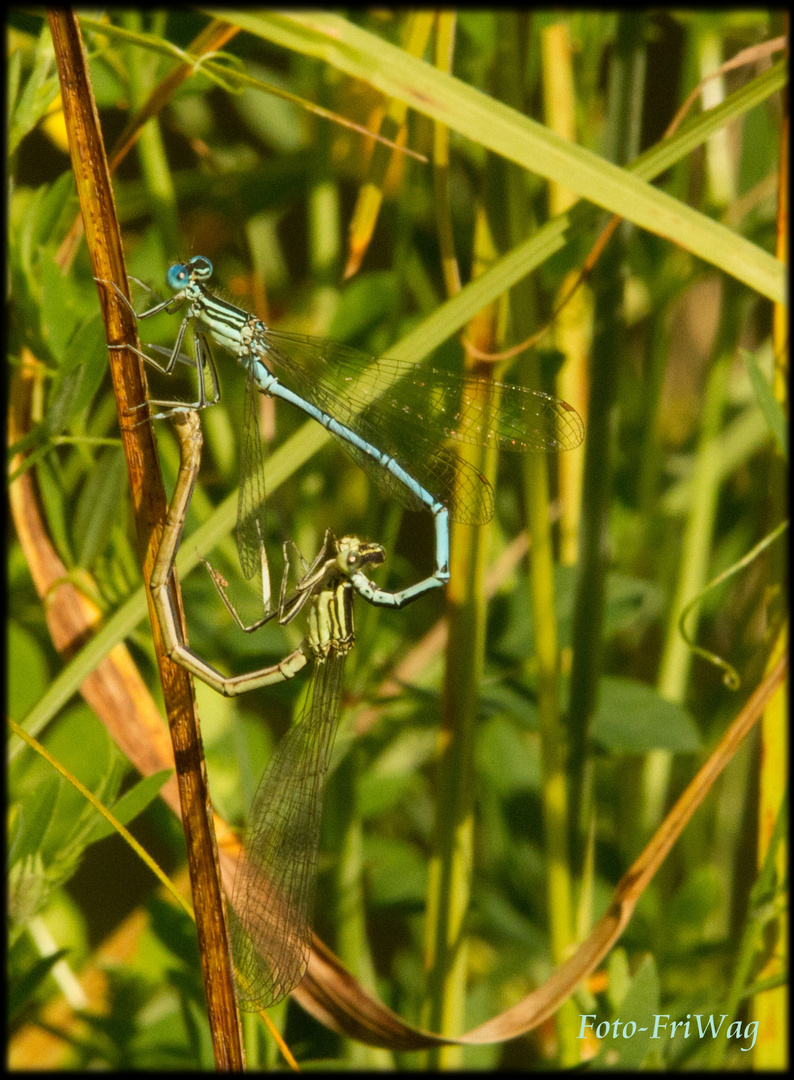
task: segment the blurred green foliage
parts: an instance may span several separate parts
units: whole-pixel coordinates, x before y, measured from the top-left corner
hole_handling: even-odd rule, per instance
[[[199,72],[183,84],[158,119],[162,157],[138,147],[113,178],[130,272],[158,291],[170,262],[202,252],[229,296],[282,329],[332,336],[378,354],[444,301],[431,166],[401,159],[360,273],[343,284],[344,239],[368,151],[362,137],[254,89],[230,95]],[[706,372],[716,357],[752,349],[754,383],[771,376],[770,304],[745,289],[727,291],[718,272],[656,237],[633,229],[623,247],[623,340],[614,431],[615,457],[599,700],[592,727],[597,808],[592,917],[601,915],[614,886],[640,849],[646,754],[675,753],[670,783],[679,792],[739,707],[712,670],[697,660],[679,701],[659,689],[658,676],[690,509],[702,495],[695,484]],[[78,210],[68,158],[45,117],[58,91],[48,30],[37,15],[9,15],[8,353],[12,373],[30,353],[43,365],[41,397],[25,441],[52,540],[67,570],[87,574],[109,614],[141,588],[95,286],[84,245],[65,275],[54,258]],[[61,1058],[60,1067],[118,1069],[211,1068],[211,1053],[194,937],[183,915],[156,898],[149,876],[116,838],[97,840],[98,820],[76,792],[26,749],[9,767],[9,977],[13,998],[11,1044],[64,988],[41,945],[45,925],[73,970],[91,963],[103,938],[141,905],[146,923],[124,964],[108,970],[107,1014],[84,1013],[85,1025]],[[339,858],[353,817],[364,833],[359,869],[375,983],[369,988],[409,1021],[418,1021],[422,997],[423,918],[434,813],[441,660],[436,654],[402,691],[380,704],[378,722],[354,738],[354,716],[444,611],[441,592],[399,613],[361,610],[327,803],[349,811],[325,815],[317,930],[334,946]],[[477,838],[470,929],[470,1026],[508,1007],[550,975],[533,639],[524,561],[500,585],[491,604],[476,746]],[[753,880],[753,751],[738,756],[646,895],[622,944],[632,959],[630,976],[620,949],[610,958],[610,993],[578,992],[578,1011],[639,1020],[651,1013],[719,1012],[731,982],[734,951]],[[379,582],[393,589],[426,574],[432,547],[432,519],[390,507],[337,446],[327,446],[268,497],[270,553],[288,537],[312,557],[327,528],[383,541],[389,554]],[[493,11],[460,12],[453,72],[493,95],[505,51],[518,50],[528,114],[542,120],[540,33],[564,20],[575,44],[576,124],[582,144],[602,153],[617,15],[544,13],[522,21],[526,40],[507,43]],[[668,170],[661,186],[709,215],[728,217],[742,236],[773,252],[779,103],[770,100],[730,131],[731,204],[711,200],[714,141]],[[651,146],[697,79],[706,39],[726,57],[777,32],[769,11],[658,13],[646,22],[647,61],[641,149]],[[305,687],[298,680],[230,703],[199,690],[207,762],[217,810],[240,825],[274,743],[285,732]],[[719,483],[707,564],[718,572],[725,551],[737,557],[773,524],[782,476],[769,430],[762,421]],[[19,544],[9,540],[8,713],[23,719],[61,668]],[[698,639],[731,659],[751,687],[764,666],[769,599],[780,568],[768,559],[730,585],[703,615]],[[241,33],[227,46],[252,76],[370,124],[380,95],[322,64]],[[215,666],[234,673],[277,659],[295,645],[301,629],[269,626],[251,638],[236,631],[203,570],[182,582],[192,647]],[[235,487],[245,373],[221,355],[222,402],[203,416],[205,455],[185,534],[189,535]],[[74,702],[52,719],[43,739],[50,750],[108,804],[137,779],[87,706]],[[135,102],[163,76],[172,61],[109,36],[87,34],[94,92],[109,145]],[[468,279],[477,206],[486,204],[497,232],[511,205],[493,196],[498,167],[482,147],[453,135],[449,181],[453,232],[464,279]],[[522,526],[521,462],[505,459],[499,465],[496,518],[488,528],[493,561]],[[552,315],[567,272],[578,269],[596,234],[586,226],[535,277],[538,324]],[[305,1061],[350,1062],[353,1051],[290,1005],[287,1039]],[[533,1034],[509,1046],[466,1050],[469,1067],[553,1068],[554,1052]],[[110,19],[186,47],[206,20],[188,10],[133,17],[113,10]],[[138,821],[139,834],[169,868],[181,864],[184,852],[177,825],[155,801]],[[678,1045],[635,1041],[601,1057],[611,1068],[666,1067],[680,1060]],[[760,415],[762,407],[736,353],[720,427]],[[570,650],[577,568],[561,566],[556,593],[560,647]],[[358,11],[350,19],[398,44],[404,12]],[[545,180],[525,173],[517,198],[537,224],[547,220]],[[212,558],[251,612],[257,601],[242,584],[229,537]],[[150,629],[142,622],[127,643],[157,697]],[[168,491],[178,457],[168,424],[156,428]],[[410,118],[408,144],[429,154],[433,132],[424,117]],[[303,416],[279,406],[273,439],[280,444],[303,423]],[[177,322],[162,315],[146,340],[170,344]],[[451,339],[435,362],[460,364],[461,346]],[[345,954],[345,961],[364,979],[368,961]],[[739,1068],[745,1055],[728,1046],[724,1065]],[[697,1067],[701,1046],[690,1045],[686,1064]]]

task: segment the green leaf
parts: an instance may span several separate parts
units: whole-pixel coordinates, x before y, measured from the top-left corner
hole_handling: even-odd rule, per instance
[[[78,564],[90,569],[98,557],[106,549],[112,530],[118,525],[120,508],[124,505],[127,495],[127,474],[124,456],[120,447],[108,449],[98,457],[97,462],[80,496],[74,518],[73,535],[79,539]]]
[[[45,836],[49,829],[63,781],[60,776],[49,775],[44,781],[36,784],[32,791],[28,791],[19,805],[19,820],[17,836],[15,838],[15,853],[19,862],[39,853],[43,845]]]
[[[13,153],[23,138],[32,130],[45,114],[59,93],[60,85],[56,74],[52,74],[54,63],[54,52],[50,30],[45,21],[35,49],[33,68],[13,109],[13,116],[9,125],[7,151],[9,155]],[[14,56],[22,56],[20,51]]]
[[[495,717],[478,726],[476,742],[475,758],[478,774],[491,789],[502,796],[509,796],[521,791],[538,791],[540,787],[540,764],[537,752],[533,752],[533,745],[515,723],[504,717]]]
[[[7,912],[11,931],[10,939],[12,944],[30,920],[46,907],[52,894],[53,881],[45,869],[42,857],[37,854],[15,862],[9,869],[8,878]]]
[[[655,749],[662,749],[674,753],[694,753],[701,747],[701,741],[697,728],[689,712],[683,706],[664,700],[652,686],[633,680],[605,677],[599,682],[600,698],[591,729],[592,738],[604,748],[617,753],[646,753]]]
[[[72,300],[73,284],[64,274],[62,270],[55,261],[53,253],[48,249],[43,249],[40,254],[39,267],[41,286],[42,327],[44,340],[58,361],[62,361],[68,341],[74,332],[77,322],[77,314]]]
[[[91,709],[82,702],[77,702],[59,717],[57,722],[47,734],[47,748],[51,755],[69,772],[75,776],[100,799],[108,803],[115,798],[126,765],[103,725],[99,722]],[[44,854],[49,866],[62,859],[66,862],[76,861],[85,846],[85,838],[94,827],[97,812],[71,783],[62,782],[57,809],[45,839]],[[51,773],[52,766],[42,760],[41,767]]]
[[[540,929],[508,899],[488,884],[477,882],[473,896],[474,913],[477,925],[487,927],[489,937],[497,935],[511,944],[510,954],[519,949],[535,955],[542,953],[547,949],[546,937]]]
[[[64,224],[69,222],[79,210],[73,171],[69,169],[61,174],[51,185],[43,187],[43,197],[31,222],[31,230],[29,235],[30,251],[30,266],[34,265],[34,261],[38,259],[40,249],[52,249],[63,228]],[[57,317],[58,311],[44,311],[44,317]]]
[[[663,607],[664,593],[657,583],[617,572],[609,572],[607,576],[606,589],[605,622],[604,637],[608,639],[631,628],[648,624],[658,617]]]
[[[21,72],[22,50],[18,48],[12,53],[7,62],[7,129],[8,133],[7,152],[9,156],[14,152],[11,146],[11,135],[14,111],[20,84]]]
[[[209,10],[214,16],[288,49],[315,57],[353,77],[364,80],[389,97],[397,98],[421,113],[531,171],[553,180],[586,199],[678,244],[778,303],[786,303],[786,270],[776,258],[728,228],[646,182],[658,173],[656,163],[648,171],[648,153],[624,170],[577,143],[567,142],[555,132],[482,92],[331,12],[307,11],[284,13]],[[765,94],[783,85],[787,76],[785,60],[773,67],[774,76],[764,83]],[[662,154],[671,155],[696,125],[692,124],[664,145]]]
[[[49,682],[48,666],[44,654],[35,637],[13,620],[8,623],[7,654],[7,704],[8,714],[15,720],[20,720],[41,696]]]
[[[498,674],[494,669],[492,682],[484,682],[480,698],[480,716],[485,717],[496,715],[505,715],[518,721],[527,731],[536,732],[538,728],[538,711],[535,695],[535,688],[531,679],[527,677],[512,684],[498,681]],[[486,673],[486,680],[491,676],[490,668]]]
[[[373,819],[400,805],[407,805],[406,800],[414,800],[424,783],[420,770],[436,756],[437,735],[432,729],[415,728],[404,725],[396,736],[390,740],[385,750],[377,756],[359,778],[356,793],[356,811],[363,820]]]
[[[65,486],[60,475],[60,464],[55,454],[49,454],[38,462],[36,470],[39,488],[44,507],[48,530],[60,557],[68,569],[72,567],[74,562],[67,524],[65,500]]]
[[[155,895],[148,903],[151,920],[151,928],[152,932],[173,957],[177,957],[184,963],[190,963],[194,970],[198,968],[199,958],[198,947],[194,924],[182,908]]]
[[[356,276],[343,290],[329,330],[329,337],[343,341],[350,342],[361,336],[367,329],[381,322],[385,314],[394,310],[397,281],[396,275],[390,271],[378,271]]]
[[[9,248],[13,266],[19,268],[30,292],[38,301],[40,297],[40,286],[33,265],[36,250],[35,235],[37,221],[50,189],[48,185],[44,184],[31,193],[28,189],[17,189],[13,194],[10,217],[12,226],[9,232]],[[15,297],[20,290],[20,285],[15,285],[14,293]]]
[[[691,948],[701,944],[706,936],[705,931],[706,925],[713,916],[724,910],[726,899],[724,883],[719,873],[714,866],[700,866],[693,869],[673,897],[667,910],[666,925],[669,947]]]
[[[165,784],[173,774],[173,769],[165,769],[142,779],[111,806],[112,814],[123,825],[127,825],[146,809],[157,796]],[[90,836],[90,842],[94,843],[115,833],[115,828],[102,816],[98,821]]]
[[[660,988],[658,971],[653,957],[649,956],[643,960],[630,984],[617,1015],[610,1018],[611,1024],[606,1035],[601,1034],[602,1041],[596,1061],[601,1070],[637,1071],[648,1055],[660,1047],[658,1040],[654,1040],[654,1017],[660,1012]],[[586,1016],[584,1022],[592,1024],[594,1029],[598,1022],[607,1018]]]
[[[8,1007],[9,1024],[12,1028],[16,1018],[24,1006],[28,1004],[51,971],[58,962],[70,953],[68,949],[61,949],[37,960],[21,979],[9,984]]]
[[[377,906],[404,904],[424,905],[427,892],[427,862],[413,845],[397,838],[373,837],[366,838],[364,847],[368,873],[369,893],[372,903]]]
[[[241,121],[269,147],[282,154],[293,153],[307,145],[306,113],[294,102],[263,93],[251,87],[245,87],[240,95],[233,97],[234,105]],[[274,71],[249,60],[246,66],[246,74],[283,90],[289,89],[285,80]]]
[[[376,819],[404,803],[416,790],[416,779],[411,775],[365,776],[359,778],[356,793],[356,808],[363,820]]]
[[[71,338],[53,383],[47,416],[47,425],[51,435],[55,436],[68,428],[73,419],[78,416],[88,407],[102,382],[107,366],[104,332],[100,315],[96,313],[80,326]]]

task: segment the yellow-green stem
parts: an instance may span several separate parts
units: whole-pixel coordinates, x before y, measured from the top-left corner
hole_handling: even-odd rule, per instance
[[[451,575],[447,593],[449,634],[442,713],[438,809],[430,870],[425,949],[427,984],[422,1024],[442,1034],[459,1034],[465,1027],[467,948],[464,923],[469,904],[473,857],[473,749],[485,644],[485,613],[484,584],[486,529],[454,524],[452,531]],[[478,348],[487,349],[493,343],[497,306],[491,305],[472,320],[468,331]],[[480,211],[474,238],[478,271],[496,255],[485,215]],[[428,1052],[428,1067],[458,1068],[463,1061],[461,1047],[443,1047]],[[466,447],[464,452],[483,474],[494,478],[495,456],[478,448]]]
[[[568,811],[565,752],[566,734],[560,718],[559,661],[554,584],[555,572],[548,512],[549,500],[548,464],[544,457],[527,455],[524,466],[527,527],[532,539],[529,552],[530,572],[530,598],[536,663],[542,780],[542,806],[547,873],[547,899],[552,959],[557,966],[565,959],[573,941],[570,868],[567,837]],[[567,1001],[556,1016],[560,1063],[564,1068],[580,1061],[577,1039],[576,1011],[572,1001]],[[526,385],[537,385],[537,362],[533,359],[524,362]]]
[[[681,635],[678,623],[681,610],[691,597],[700,591],[706,582],[711,551],[718,495],[720,490],[719,443],[731,357],[722,355],[715,363],[707,380],[700,440],[692,477],[692,499],[681,547],[680,573],[668,619],[665,645],[658,678],[658,691],[663,698],[677,703],[684,700],[693,654]],[[663,815],[672,760],[670,752],[657,750],[648,755],[645,767],[645,786],[643,816],[643,829],[645,836],[651,832]],[[698,618],[694,611],[689,620],[690,631],[695,638]]]
[[[531,538],[529,554],[530,603],[537,675],[542,791],[543,836],[547,870],[547,902],[552,961],[559,966],[572,946],[571,886],[567,839],[568,817],[567,780],[565,770],[565,734],[560,721],[559,661],[555,598],[555,571],[549,517],[549,485],[548,460],[542,455],[525,455],[523,466],[527,530]],[[519,43],[525,38],[521,15],[507,11],[500,15],[500,37],[505,41],[499,71],[500,97],[514,107],[524,110],[524,57]],[[504,168],[505,200],[509,209],[507,246],[533,230],[527,207],[525,177],[512,164]],[[536,329],[534,284],[526,280],[511,290],[512,331],[522,341]],[[558,1060],[567,1067],[579,1063],[576,1017],[572,1003],[567,1002],[558,1011],[555,1018],[558,1040]],[[536,354],[529,353],[520,364],[522,384],[532,387],[540,387],[540,372]]]

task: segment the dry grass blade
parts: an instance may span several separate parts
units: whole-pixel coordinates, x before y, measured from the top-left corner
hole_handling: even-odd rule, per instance
[[[787,657],[783,656],[757,688],[713,752],[680,797],[645,850],[619,882],[610,907],[572,957],[558,969],[546,983],[509,1010],[463,1037],[464,1042],[477,1042],[513,1038],[537,1026],[554,1013],[559,1006],[596,967],[623,932],[641,895],[691,818],[745,737],[762,715],[766,705],[786,676],[788,664]]]
[[[368,249],[377,221],[393,156],[387,149],[385,143],[376,145],[369,164],[366,178],[360,190],[349,228],[349,253],[343,276],[346,281],[358,271]],[[434,12],[409,13],[406,24],[403,47],[409,55],[421,57],[425,51],[435,19]],[[404,102],[392,98],[387,104],[379,133],[389,145],[398,145],[405,140],[407,132],[406,123],[407,107]]]
[[[216,1063],[223,1069],[242,1069],[242,1047],[229,962],[229,953],[204,762],[191,682],[186,672],[166,659],[150,596],[148,600],[178,773],[180,798]],[[87,241],[96,279],[116,282],[124,295],[128,293],[122,246],[107,163],[78,23],[72,11],[53,11],[48,14],[61,84],[66,126]],[[111,370],[133,499],[137,537],[142,559],[144,581],[149,582],[166,512],[165,497],[151,425],[129,423],[130,410],[140,407],[147,399],[141,361],[130,349],[110,348]],[[109,345],[116,346],[137,342],[132,309],[100,288]]]

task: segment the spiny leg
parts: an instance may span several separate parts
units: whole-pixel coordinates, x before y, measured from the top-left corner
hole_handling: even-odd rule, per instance
[[[269,566],[263,540],[260,533],[260,543],[263,582],[268,584],[263,590],[263,616],[249,625],[244,622],[227,594],[228,582],[206,559],[200,557],[225,605],[240,629],[249,634],[277,616],[280,624],[285,625],[293,621],[311,597],[327,571],[333,536],[329,528],[326,532],[323,545],[312,563],[308,564],[293,542],[289,539],[283,543],[284,568],[278,606],[271,610],[269,606],[270,594]],[[292,593],[287,593],[290,569],[288,551],[290,545],[297,554],[303,567],[303,573]]]
[[[197,368],[198,388],[198,401],[189,403],[166,399],[150,399],[128,409],[130,413],[150,405],[166,408],[167,412],[155,414],[150,419],[168,418],[173,411],[183,411],[191,409],[202,409],[220,400],[220,388],[214,361],[206,336],[202,334],[195,334],[197,360],[180,351],[190,320],[187,316],[181,322],[173,349],[166,349],[160,346],[149,344],[148,348],[168,358],[165,364],[161,364],[154,357],[132,345],[127,344],[109,345],[113,349],[129,349],[162,374],[171,375],[178,361]],[[96,283],[111,287],[138,322],[162,312],[173,314],[184,301],[185,297],[178,294],[170,299],[160,302],[146,311],[138,313],[115,282],[95,278]],[[207,400],[204,377],[205,362],[210,374],[213,390],[212,400]],[[151,289],[138,279],[130,278],[151,293]]]

